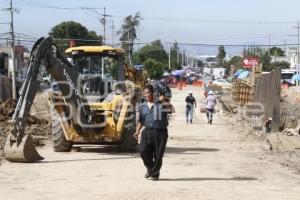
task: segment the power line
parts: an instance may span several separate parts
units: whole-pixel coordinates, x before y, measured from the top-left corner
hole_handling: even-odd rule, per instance
[[[0,33],[0,36],[4,36],[10,34],[7,32],[5,33]]]
[[[106,7],[103,8],[103,13],[100,13],[96,10],[98,9],[90,8],[84,8],[87,10],[91,11],[99,16],[100,16],[103,18],[99,19],[100,22],[103,26],[103,31],[102,44],[104,45],[106,42],[106,22],[107,22],[106,18],[108,17],[112,17],[112,15],[110,15],[106,14]]]
[[[143,20],[163,21],[166,21],[171,22],[169,21],[178,22],[186,22],[205,23],[214,23],[233,24],[250,24],[257,25],[276,24],[293,24],[296,22],[294,21],[278,21],[256,20],[258,21],[252,20],[233,20],[207,19],[203,19],[185,18],[178,18],[160,17],[149,17],[145,16],[147,17],[143,17]],[[127,16],[113,15],[114,17],[123,18]]]
[[[297,73],[299,76],[299,66],[300,62],[299,64],[300,56],[300,51],[299,53],[300,49],[300,23],[298,20],[297,25],[298,26],[293,26],[293,28],[297,29],[297,65],[296,70],[297,68]],[[299,81],[296,81],[296,85],[299,86]]]
[[[217,47],[221,46],[228,47],[243,47],[249,44],[224,44],[218,43],[214,44],[210,43],[203,43],[183,42],[177,42],[178,45],[187,46],[192,46],[211,47]],[[72,40],[80,41],[93,42],[99,42],[99,40],[95,39],[74,38],[53,38],[53,40],[67,41]],[[20,34],[19,38],[24,40],[21,41],[27,41],[34,42],[39,38],[28,36],[27,34],[17,33]],[[295,46],[299,44],[297,43],[287,43],[285,44],[273,44],[270,46],[279,46],[277,47],[284,46]],[[133,44],[138,45],[145,45],[153,43],[151,42],[144,41],[142,42],[136,42]],[[10,37],[4,37],[6,38],[0,37],[0,40],[12,40],[12,38]],[[258,46],[265,47],[269,47],[269,44],[255,44]],[[175,42],[162,42],[162,43],[170,45],[171,45]],[[119,45],[123,43],[120,42],[115,45]],[[4,34],[2,36],[6,34],[4,32]]]
[[[31,28],[27,26],[26,27],[22,25],[18,24],[18,28],[21,29],[22,29],[27,32],[31,34],[36,36],[37,38],[41,37],[41,35],[37,33],[33,32]]]
[[[205,23],[212,23],[233,24],[247,24],[260,25],[264,25],[271,24],[269,25],[276,24],[293,24],[296,22],[294,21],[286,21],[256,20],[233,20],[213,19],[202,19],[184,18],[180,18],[160,17],[143,17],[143,20],[164,21],[166,21],[171,22],[169,21],[177,22],[181,21],[182,22]],[[105,8],[101,7],[87,7],[83,6],[77,7],[61,7],[55,6],[48,4],[43,3],[32,0],[28,0],[26,3],[22,1],[23,2],[19,1],[19,4],[24,4],[22,5],[33,7],[31,6],[42,8],[54,9],[59,10],[102,10]],[[114,17],[123,18],[127,16],[113,15]]]
[[[85,6],[77,7],[63,7],[55,6],[39,2],[31,0],[30,0],[26,2],[24,2],[18,1],[20,2],[18,3],[23,5],[32,7],[32,6],[40,8],[44,8],[60,10],[78,10],[92,8],[96,10],[99,10],[104,8],[94,7],[83,7]]]

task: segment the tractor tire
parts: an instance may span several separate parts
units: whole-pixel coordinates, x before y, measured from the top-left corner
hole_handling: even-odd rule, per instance
[[[131,123],[127,123],[124,128],[121,140],[118,146],[119,151],[124,152],[135,152],[137,151],[136,146],[137,146],[137,142],[134,137],[134,134],[136,130],[135,123],[131,121],[133,121],[134,120],[130,120]]]
[[[57,119],[53,119],[52,122],[52,134],[53,148],[55,152],[70,152],[72,148],[73,144],[72,142],[66,140],[66,138],[64,134],[63,128],[62,128],[59,120]]]

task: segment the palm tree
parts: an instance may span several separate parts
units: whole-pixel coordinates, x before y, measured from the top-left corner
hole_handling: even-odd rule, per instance
[[[139,12],[137,12],[134,16],[130,15],[125,18],[124,21],[124,22],[119,31],[117,32],[120,36],[120,40],[122,44],[122,48],[125,50],[126,54],[126,62],[130,64],[131,66],[131,59],[133,52],[133,48],[134,40],[136,40],[137,36],[137,29],[140,24],[141,19],[142,20],[141,16]]]

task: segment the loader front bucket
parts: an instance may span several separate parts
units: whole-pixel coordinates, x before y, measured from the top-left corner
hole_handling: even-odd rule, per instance
[[[8,161],[13,162],[21,162],[30,163],[39,161],[45,159],[39,155],[33,144],[33,137],[30,135],[24,135],[22,139],[19,143],[13,140],[13,135],[9,134],[6,141],[4,148],[4,156]]]

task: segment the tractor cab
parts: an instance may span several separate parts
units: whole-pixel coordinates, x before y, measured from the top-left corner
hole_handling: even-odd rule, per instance
[[[92,97],[96,97],[98,101],[102,101],[108,94],[112,92],[111,85],[117,81],[121,82],[125,80],[124,63],[124,50],[119,48],[115,48],[110,46],[83,46],[73,47],[66,49],[65,54],[67,55],[67,59],[73,64],[80,73],[80,82],[79,82],[83,89],[84,95]]]

